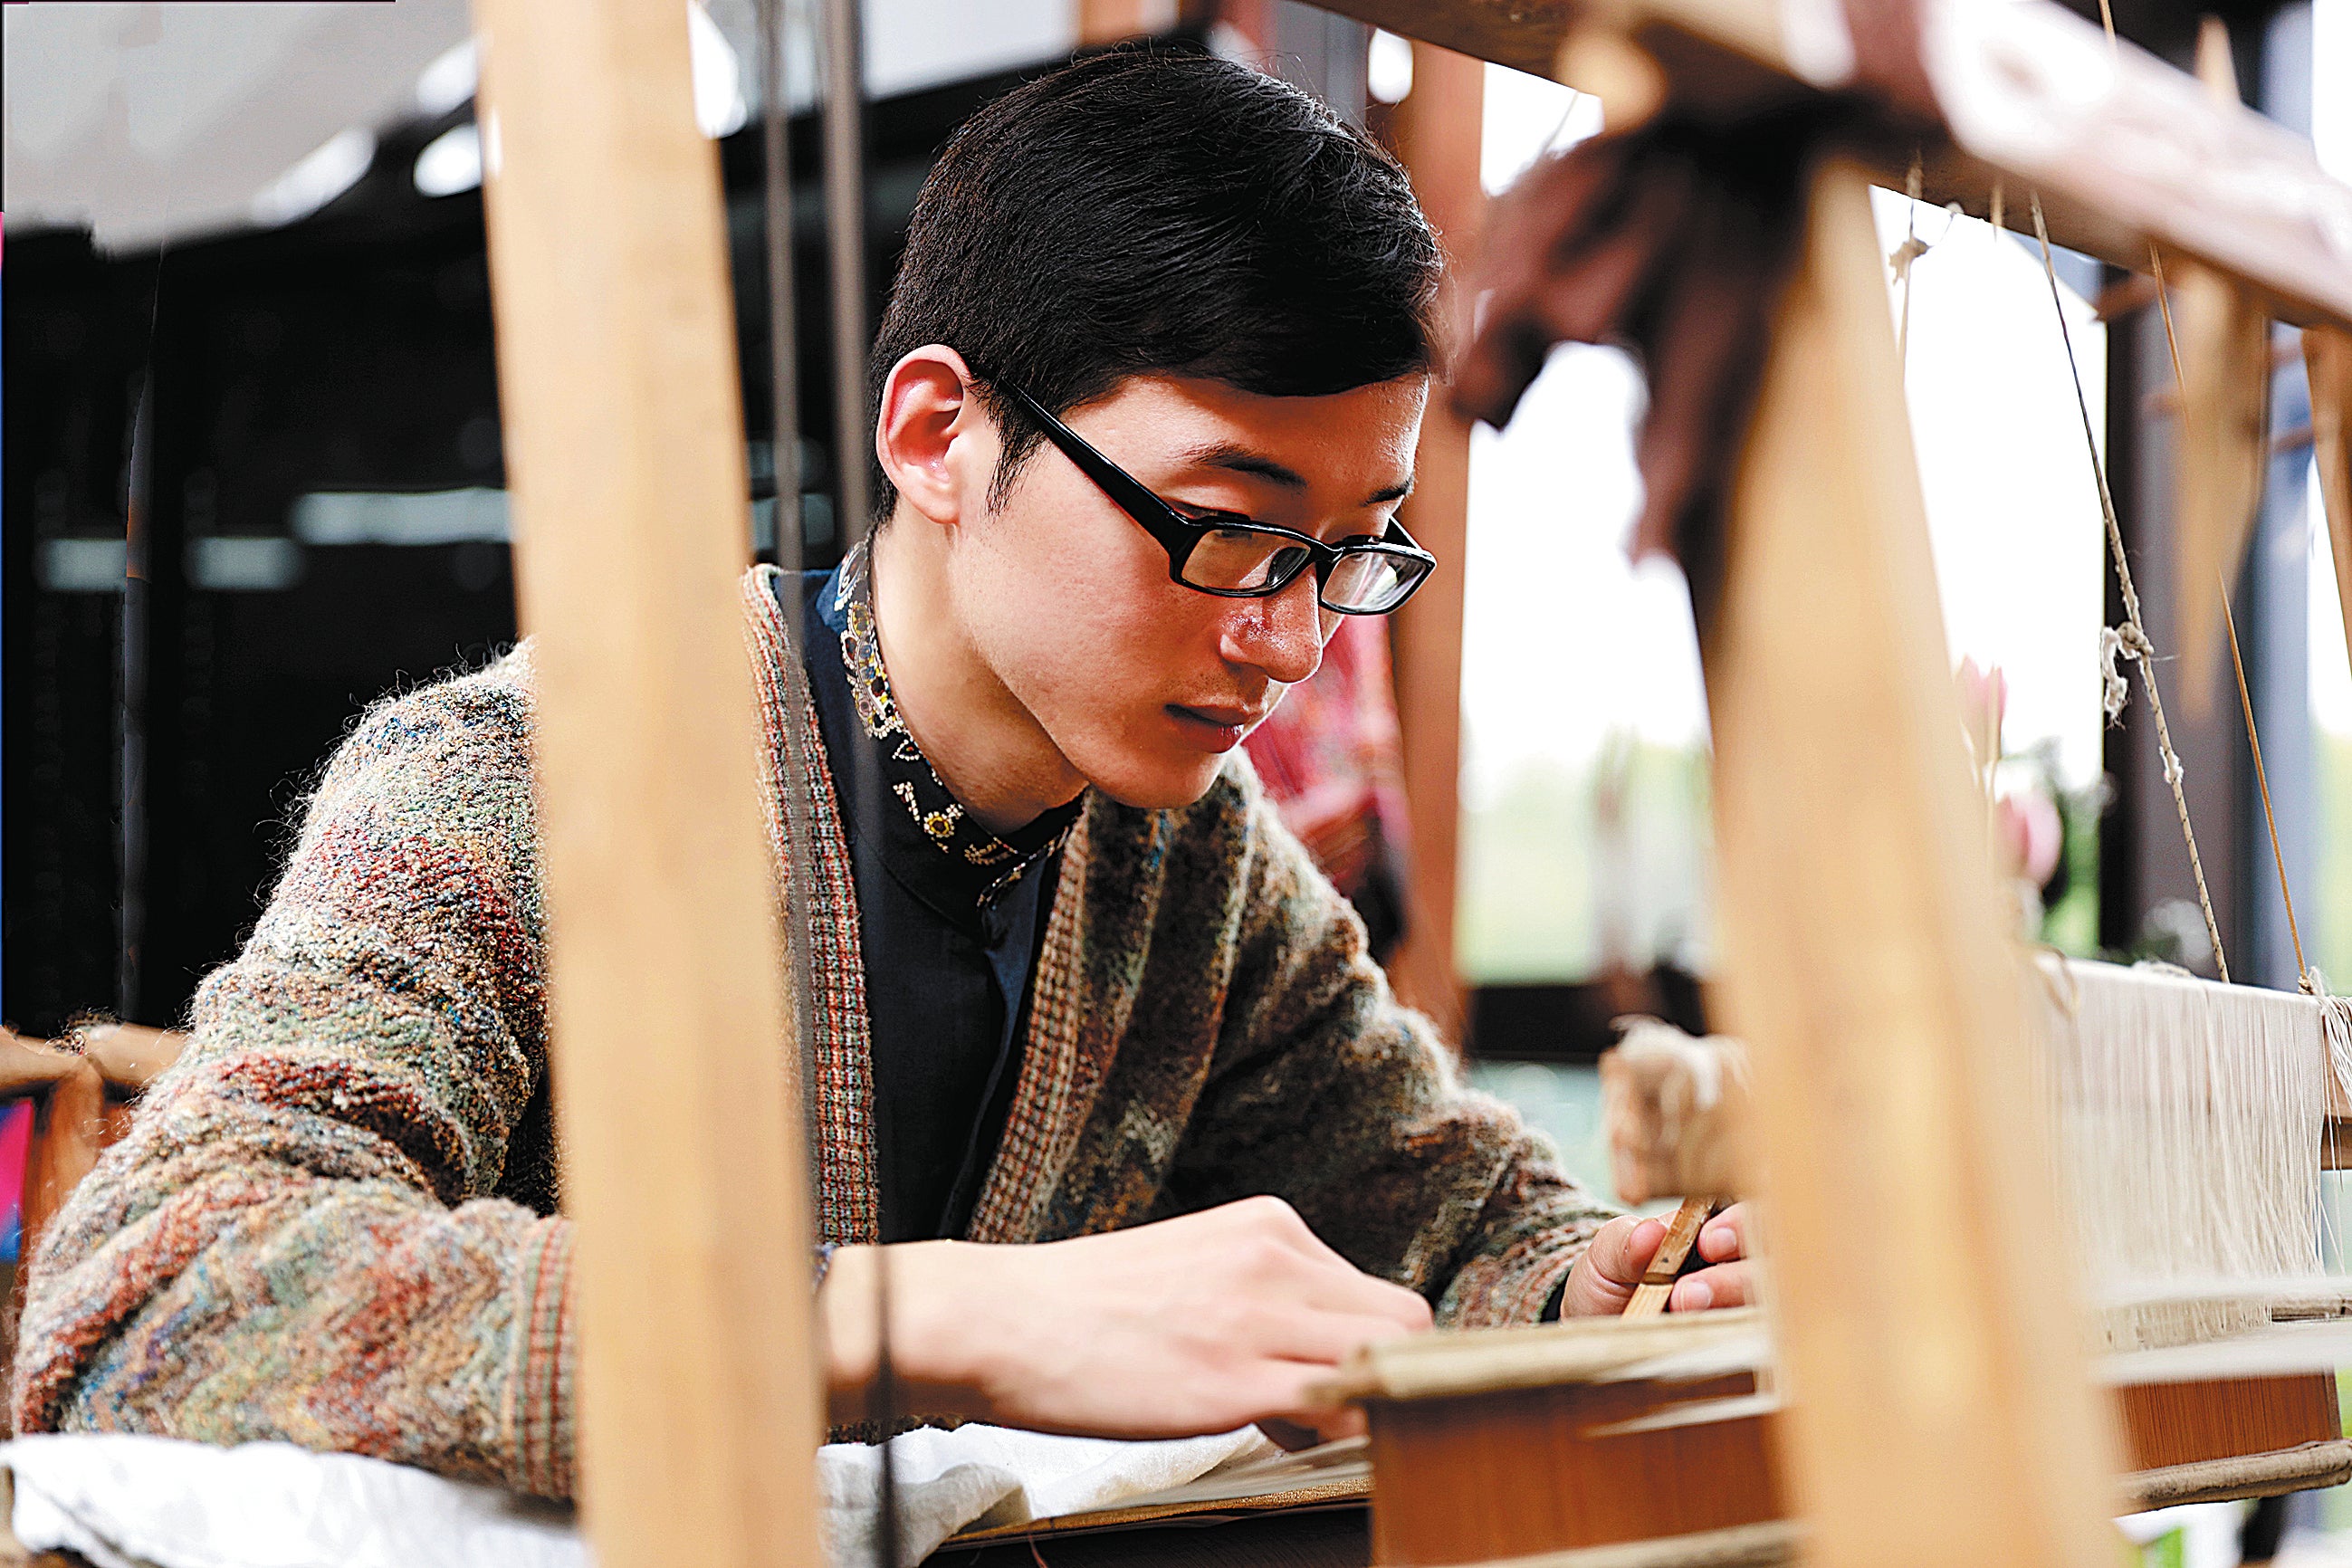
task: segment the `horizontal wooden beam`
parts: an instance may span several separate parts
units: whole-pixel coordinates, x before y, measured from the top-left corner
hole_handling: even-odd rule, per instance
[[[2048,0],[1991,5],[1933,0],[1927,48],[1936,92],[1958,150],[2008,184],[2013,204],[2036,188],[2048,205],[2064,214],[2071,242],[2122,266],[2144,269],[2150,242],[2205,262],[2250,286],[2279,318],[2300,322],[2352,322],[2352,188],[2323,171],[2309,141],[2240,104],[2217,102],[2195,78],[2130,45],[2111,46],[2096,28]]]
[[[1553,77],[1559,50],[1580,10],[1570,0],[1321,0],[1322,7],[1402,36],[1538,76]]]
[[[1989,218],[2000,191],[2021,227],[2029,194],[2040,192],[2056,241],[2136,271],[2147,269],[2150,242],[2203,262],[2248,284],[2279,320],[2352,328],[2352,188],[2324,172],[2306,140],[2244,107],[2214,104],[2194,79],[2130,44],[2116,44],[2052,0],[1982,5],[1971,0],[1922,0],[1922,65],[1949,135],[1929,145],[1894,127],[1874,145],[1858,148],[1882,183],[1900,188],[1915,150],[1922,159],[1926,196]],[[1735,109],[1852,86],[1854,51],[1836,1],[1784,6],[1776,0],[1614,0],[1580,6],[1565,0],[1328,0],[1329,8],[1408,36],[1581,87],[1572,37],[1582,26],[1622,33],[1657,59],[1677,100]]]

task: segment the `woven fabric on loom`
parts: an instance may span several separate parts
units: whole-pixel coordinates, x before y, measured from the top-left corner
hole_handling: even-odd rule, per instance
[[[21,1430],[140,1431],[222,1444],[276,1437],[568,1496],[573,1478],[571,1224],[553,1213],[561,1173],[549,1109],[541,905],[530,781],[532,669],[527,647],[487,669],[372,708],[328,766],[285,874],[244,952],[200,989],[189,1045],[47,1232],[29,1269],[13,1407]],[[1471,1326],[1531,1321],[1610,1209],[1573,1184],[1506,1106],[1458,1087],[1427,1022],[1398,1005],[1363,950],[1360,924],[1265,802],[1249,763],[1236,756],[1202,800],[1179,811],[1139,811],[1093,796],[1066,855],[1013,1106],[969,1236],[1015,1243],[1098,1232],[1265,1191],[1280,1194],[1352,1262],[1431,1295],[1443,1321]],[[857,919],[828,776],[765,577],[744,582],[772,791],[787,758],[806,758],[816,878],[811,892],[819,1230],[835,1242],[874,1234],[871,1089]]]
[[[2044,960],[2033,1007],[2057,1112],[2059,1183],[2071,1200],[2082,1258],[2110,1350],[2158,1349],[2268,1326],[2274,1304],[2318,1285],[2319,1150],[2330,1057],[2319,1003],[2298,994],[2213,984],[2182,973]]]

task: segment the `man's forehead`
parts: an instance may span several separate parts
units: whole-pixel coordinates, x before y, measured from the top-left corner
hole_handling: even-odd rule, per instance
[[[1158,426],[1160,439],[1174,443],[1167,459],[1177,467],[1218,470],[1261,481],[1281,490],[1302,492],[1338,474],[1357,484],[1368,476],[1378,481],[1366,504],[1399,499],[1409,487],[1429,377],[1417,374],[1337,393],[1292,396],[1251,393],[1222,382],[1162,375],[1133,376],[1108,398],[1103,411],[1115,425],[1135,418]]]

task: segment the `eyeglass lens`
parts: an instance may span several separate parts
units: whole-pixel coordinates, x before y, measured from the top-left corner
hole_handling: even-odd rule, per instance
[[[1184,564],[1181,579],[1192,586],[1223,592],[1247,592],[1292,579],[1307,563],[1311,552],[1292,541],[1246,529],[1219,529],[1202,535]],[[1319,597],[1328,605],[1374,612],[1391,606],[1404,585],[1403,573],[1394,558],[1377,552],[1351,552],[1341,557],[1322,586]]]
[[[1322,588],[1322,596],[1331,604],[1355,609],[1380,611],[1393,607],[1400,601],[1408,584],[1402,564],[1392,555],[1366,552],[1344,555],[1334,567]]]
[[[1182,578],[1194,586],[1229,592],[1255,590],[1276,581],[1287,581],[1304,565],[1310,552],[1293,542],[1249,529],[1218,529],[1202,535],[1184,565]]]

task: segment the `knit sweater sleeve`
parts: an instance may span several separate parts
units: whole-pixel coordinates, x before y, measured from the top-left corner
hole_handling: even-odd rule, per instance
[[[1549,1145],[1501,1100],[1462,1086],[1433,1024],[1394,999],[1381,969],[1368,955],[1362,924],[1259,795],[1255,779],[1238,769],[1218,786],[1234,791],[1241,848],[1238,937],[1214,1063],[1191,1120],[1172,1185],[1189,1209],[1262,1192],[1284,1196],[1326,1242],[1359,1267],[1430,1296],[1444,1326],[1481,1327],[1538,1321],[1557,1286],[1601,1224],[1618,1211],[1564,1175]]]
[[[572,1476],[570,1224],[494,1196],[515,1130],[545,1072],[541,909],[530,778],[528,654],[371,710],[326,770],[281,882],[239,957],[204,982],[183,1056],[151,1089],[128,1139],[107,1152],[47,1230],[29,1265],[12,1402],[20,1431],[135,1431],[223,1444],[266,1439],[383,1458],[553,1497],[569,1496]]]

